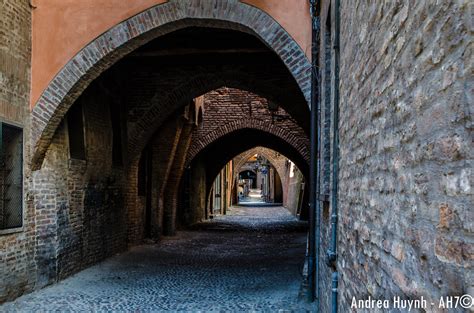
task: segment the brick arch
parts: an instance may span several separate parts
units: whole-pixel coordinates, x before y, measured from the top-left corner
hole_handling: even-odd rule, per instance
[[[303,174],[306,180],[309,176],[309,162],[307,158],[303,157],[299,151],[289,143],[279,136],[254,128],[246,128],[237,130],[224,135],[201,150],[199,154],[194,157],[188,165],[192,168],[196,164],[200,163],[205,168],[206,186],[205,194],[207,200],[213,181],[225,164],[237,156],[247,151],[256,147],[262,147],[270,149],[283,154],[291,159],[297,166]]]
[[[309,143],[307,138],[302,138],[299,134],[295,134],[289,131],[263,120],[252,118],[244,119],[231,122],[222,127],[208,133],[192,146],[188,152],[186,164],[190,164],[197,155],[209,145],[230,134],[245,129],[253,129],[262,131],[278,137],[287,143],[295,149],[309,165]]]
[[[198,73],[192,76],[188,77],[184,83],[180,84],[164,93],[159,93],[152,98],[149,102],[149,108],[135,124],[130,129],[128,151],[132,159],[139,157],[137,151],[141,151],[146,145],[155,132],[157,127],[162,123],[178,108],[187,104],[189,100],[200,96],[224,86],[249,91],[279,103],[281,94],[275,93],[273,95],[271,90],[267,90],[267,86],[262,86],[260,82],[256,82],[252,74],[247,72],[243,69],[233,67],[231,71],[225,71],[218,73]]]
[[[48,85],[36,103],[31,113],[33,154],[32,163],[32,169],[40,169],[43,158],[57,127],[72,104],[91,82],[117,61],[132,51],[155,38],[177,30],[192,26],[200,26],[231,29],[249,33],[257,37],[279,56],[294,78],[308,102],[310,93],[310,64],[301,48],[285,29],[280,26],[272,17],[262,10],[235,0],[172,0],[148,9],[116,25],[91,42],[73,57],[60,71]]]

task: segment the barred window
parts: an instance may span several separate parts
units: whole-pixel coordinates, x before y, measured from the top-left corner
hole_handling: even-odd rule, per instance
[[[22,227],[23,221],[23,132],[21,128],[1,123],[0,132],[0,156],[1,160],[0,187],[0,230],[4,230]]]

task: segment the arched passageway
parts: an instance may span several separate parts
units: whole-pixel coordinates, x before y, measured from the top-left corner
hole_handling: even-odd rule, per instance
[[[271,161],[262,154],[253,154],[237,171],[240,173],[234,179],[233,183],[235,186],[233,190],[236,194],[237,201],[235,203],[239,205],[271,205],[282,205],[283,200],[283,190],[280,175],[281,175]]]
[[[62,0],[3,1],[0,8],[0,278],[0,303],[70,278],[68,282],[0,307],[0,311],[181,311],[301,311],[308,309],[295,302],[302,259],[307,257],[307,300],[315,299],[314,310],[324,312],[348,309],[355,298],[360,309],[366,297],[413,299],[423,296],[427,304],[437,304],[448,295],[472,299],[474,276],[472,205],[472,61],[472,13],[467,1],[447,1],[434,5],[425,1],[249,0]],[[257,156],[256,198],[265,204],[277,203],[277,188],[281,184],[282,206],[239,206],[239,171],[252,154]],[[304,217],[309,211],[310,219],[306,254]],[[305,198],[311,192],[311,207]]]
[[[289,72],[305,99],[309,100],[310,83],[309,79],[310,71],[310,65],[303,51],[281,26],[264,12],[254,7],[235,1],[229,0],[221,1],[219,6],[215,1],[202,0],[202,5],[193,5],[191,1],[178,1],[174,0],[151,8],[117,25],[96,39],[79,52],[74,58],[69,61],[48,86],[34,107],[32,114],[32,122],[35,126],[33,136],[35,150],[33,154],[33,166],[39,167],[56,129],[64,115],[72,104],[90,83],[113,64],[127,56],[133,51],[156,38],[170,33],[195,27],[233,30],[244,34],[248,33],[269,48]],[[236,16],[248,16],[252,18],[240,20]],[[192,84],[199,85],[200,79],[198,78]],[[146,117],[152,119],[154,110]],[[254,79],[250,78],[254,82],[259,81]]]
[[[118,25],[89,44],[71,60],[51,82],[34,107],[31,117],[34,126],[32,160],[34,182],[50,182],[49,186],[33,195],[32,203],[53,218],[38,227],[36,257],[39,285],[48,285],[126,249],[144,242],[155,242],[216,216],[215,212],[228,213],[236,184],[232,159],[254,147],[266,147],[290,158],[301,171],[302,178],[308,175],[309,149],[308,62],[303,52],[288,34],[269,16],[255,8],[236,1],[202,1],[202,5],[191,11],[180,1],[171,1],[148,10]],[[276,168],[260,184],[267,202],[290,203],[287,191],[283,188],[287,174]],[[285,223],[293,224],[297,218],[306,219],[306,206],[301,204],[299,210],[282,211]],[[235,13],[250,14],[248,19],[235,19]],[[169,10],[165,20],[154,18]],[[298,225],[300,231],[305,229],[305,222]],[[222,3],[227,3],[234,11],[228,10]]]
[[[281,204],[290,210],[293,214],[299,214],[303,202],[300,196],[304,191],[304,177],[302,172],[295,166],[293,162],[284,155],[276,151],[262,147],[255,147],[237,156],[233,160],[234,176],[239,180],[245,178],[238,172],[251,170],[255,173],[253,177],[248,177],[253,180],[247,182],[240,182],[241,188],[244,188],[243,183],[250,186],[251,183],[251,189],[257,189],[257,173],[259,169],[265,171],[264,175],[269,175],[268,179],[274,182],[268,186],[275,186],[271,188],[270,196],[266,202],[271,203],[277,203]],[[238,199],[237,196],[241,192],[234,189],[237,193],[234,203],[237,203]],[[260,163],[263,163],[263,168],[261,168]],[[288,195],[289,188],[291,195]],[[260,157],[264,159],[259,161]],[[295,197],[295,193],[299,193]]]

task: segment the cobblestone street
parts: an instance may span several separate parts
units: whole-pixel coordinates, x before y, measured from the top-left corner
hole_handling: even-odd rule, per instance
[[[227,216],[218,216],[211,221],[199,224],[190,230],[178,232],[178,236],[164,239],[155,245],[143,245],[134,248],[130,251],[116,256],[81,272],[55,285],[27,295],[0,307],[0,312],[101,311],[139,312],[162,311],[264,311],[268,312],[287,311],[303,312],[310,309],[305,303],[297,301],[301,281],[305,250],[306,223],[296,221],[283,207],[232,207]]]

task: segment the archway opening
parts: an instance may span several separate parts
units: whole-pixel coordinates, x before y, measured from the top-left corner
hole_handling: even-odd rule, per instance
[[[62,222],[54,236],[46,233],[37,242],[55,246],[58,252],[55,256],[58,269],[39,265],[39,275],[47,282],[66,276],[136,244],[152,242],[175,235],[179,228],[186,229],[193,224],[210,218],[217,211],[224,211],[230,206],[208,201],[212,193],[226,199],[231,199],[234,179],[214,179],[226,165],[228,174],[232,171],[227,164],[236,155],[254,147],[263,146],[280,151],[292,159],[306,176],[308,164],[307,142],[309,109],[301,86],[302,82],[269,44],[251,32],[223,27],[209,27],[205,25],[199,24],[170,31],[122,54],[118,51],[115,59],[89,76],[81,74],[76,89],[66,92],[64,98],[46,113],[35,108],[34,115],[48,121],[38,129],[38,149],[35,153],[37,164],[43,164],[36,177],[44,175],[61,188],[53,194],[71,196],[61,200],[69,210],[58,210],[53,212]],[[78,138],[83,139],[83,152],[78,159],[71,152],[70,145]],[[68,117],[80,118],[82,123],[68,123]],[[73,102],[75,110],[67,110]],[[291,221],[297,221],[290,215]]]
[[[283,192],[282,181],[280,177],[281,171],[279,172],[271,160],[261,153],[256,153],[249,157],[242,165],[238,164],[237,171],[241,171],[236,179],[237,191],[237,204],[242,205],[283,205]],[[290,161],[285,158],[283,162]]]

